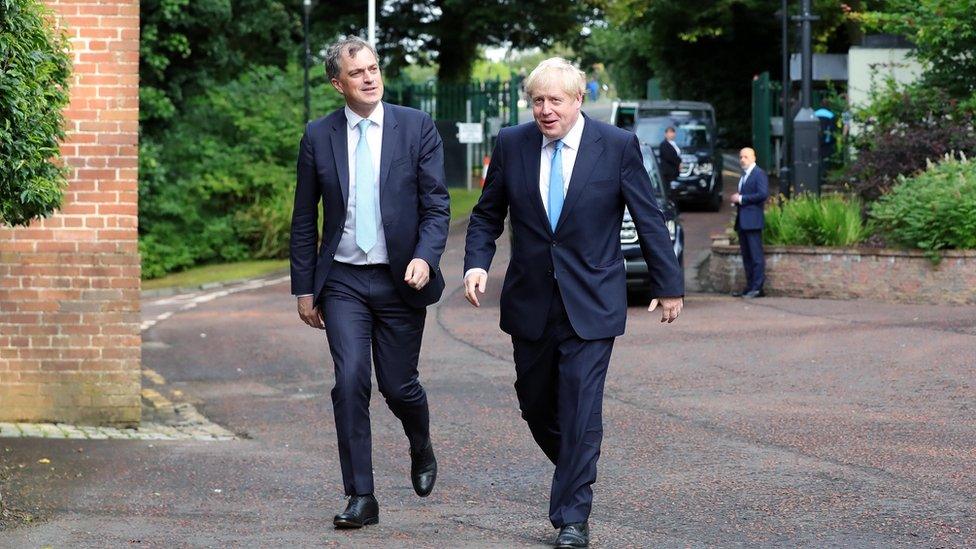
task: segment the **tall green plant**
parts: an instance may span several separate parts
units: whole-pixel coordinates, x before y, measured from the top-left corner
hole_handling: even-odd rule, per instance
[[[52,26],[53,14],[35,0],[0,0],[0,123],[0,224],[25,225],[35,218],[47,216],[61,205],[66,179],[66,170],[61,166],[59,143],[64,137],[64,120],[62,112],[69,100],[68,83],[70,68],[69,45],[64,33]]]
[[[928,169],[913,178],[900,177],[900,183],[870,207],[869,217],[876,230],[886,238],[887,242],[902,247],[926,250],[930,258],[937,262],[940,257],[939,251],[947,249],[976,249],[976,162],[965,158],[959,159],[947,157],[937,164],[929,163]]]
[[[867,232],[861,218],[861,204],[859,200],[842,195],[826,195],[822,197],[811,195],[802,195],[793,199],[775,202],[766,210],[765,217],[764,243],[774,245],[850,246],[860,243],[866,238]]]

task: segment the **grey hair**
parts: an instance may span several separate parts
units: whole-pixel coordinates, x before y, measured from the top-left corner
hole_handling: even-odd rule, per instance
[[[531,100],[534,93],[541,88],[551,88],[560,89],[571,97],[585,96],[586,88],[585,74],[564,58],[554,57],[542,61],[529,75],[525,82],[525,88],[527,99]]]
[[[341,57],[344,53],[353,58],[359,51],[365,48],[369,50],[378,61],[379,57],[374,47],[368,42],[357,36],[348,36],[331,45],[326,51],[325,64],[326,74],[330,80],[338,77],[341,69],[340,65]]]

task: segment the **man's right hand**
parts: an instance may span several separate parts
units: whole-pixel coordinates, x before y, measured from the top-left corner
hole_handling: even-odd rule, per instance
[[[487,274],[483,272],[471,272],[465,277],[463,282],[465,293],[465,297],[469,303],[476,307],[480,307],[480,303],[478,299],[476,291],[484,294],[486,288],[487,278]]]
[[[302,296],[297,298],[297,307],[300,318],[309,326],[318,329],[324,329],[324,320],[321,310],[315,305],[313,296]]]

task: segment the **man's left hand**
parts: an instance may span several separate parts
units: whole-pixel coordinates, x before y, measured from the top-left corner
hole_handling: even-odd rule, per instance
[[[730,198],[732,204],[741,204],[741,194],[739,193],[734,193]]]
[[[671,323],[678,318],[683,308],[683,298],[679,297],[663,297],[652,299],[648,309],[649,313],[655,310],[660,302],[662,308],[662,315],[661,322]]]
[[[427,285],[430,279],[430,270],[429,266],[425,260],[419,258],[415,258],[408,264],[405,275],[404,280],[411,288],[419,291]]]

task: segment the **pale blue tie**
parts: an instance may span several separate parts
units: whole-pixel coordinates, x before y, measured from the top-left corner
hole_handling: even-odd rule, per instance
[[[367,119],[363,119],[358,125],[360,136],[356,149],[355,162],[355,183],[356,187],[355,196],[356,200],[355,213],[355,240],[358,247],[367,253],[373,248],[377,240],[377,227],[375,209],[375,180],[372,156],[366,139],[368,126],[372,123]]]
[[[555,231],[562,209],[564,201],[564,183],[562,169],[562,157],[561,150],[564,143],[560,140],[554,141],[554,152],[551,160],[551,164],[549,186],[549,207],[548,211],[550,224],[553,231]]]

